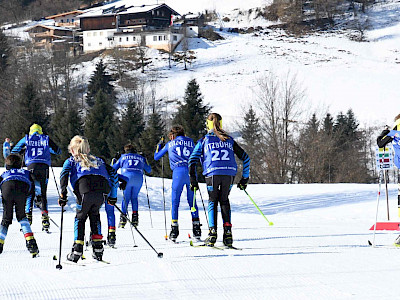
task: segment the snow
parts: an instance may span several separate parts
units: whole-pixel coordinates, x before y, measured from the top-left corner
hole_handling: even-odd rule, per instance
[[[134,230],[135,247],[129,227],[124,229],[117,228],[117,249],[105,248],[104,257],[110,264],[92,262],[90,248],[83,253],[87,258],[86,266],[67,264],[65,258],[73,243],[74,199],[71,193],[64,221],[62,256],[62,270],[55,269],[58,262],[52,259],[55,254],[58,259],[59,231],[51,222],[51,235],[41,232],[39,209],[34,210],[33,229],[40,251],[39,257],[33,259],[26,249],[23,236],[15,219],[9,230],[0,259],[0,281],[5,283],[0,291],[0,299],[186,299],[190,297],[201,299],[396,299],[398,294],[397,280],[399,273],[397,265],[399,261],[398,249],[392,246],[398,232],[377,231],[375,247],[368,246],[368,240],[373,240],[373,232],[368,230],[375,223],[377,185],[353,184],[249,185],[248,191],[263,212],[274,225],[270,227],[243,192],[234,187],[231,193],[232,216],[234,245],[243,250],[221,250],[206,248],[193,248],[189,246],[187,235],[191,233],[190,211],[183,196],[181,200],[179,245],[165,240],[162,188],[162,179],[147,177],[153,227],[150,222],[145,185],[141,190],[139,201],[140,231],[158,252],[163,252],[164,258],[159,257]],[[57,190],[51,173],[48,190],[51,218],[60,225],[60,209],[57,205]],[[397,221],[396,185],[389,184],[390,213],[392,221]],[[386,203],[384,192],[380,200],[378,220],[386,221]],[[207,228],[201,198],[197,197],[203,232],[202,237],[206,237]],[[171,180],[164,179],[166,207],[170,208]],[[106,215],[102,207],[101,214],[103,235],[107,229]],[[208,198],[205,186],[201,183],[201,192],[206,208]],[[222,229],[220,225],[217,246],[222,244]],[[61,168],[54,168],[57,179]],[[171,215],[167,210],[167,225]],[[119,194],[119,204],[123,197]],[[221,223],[220,214],[217,222]]]

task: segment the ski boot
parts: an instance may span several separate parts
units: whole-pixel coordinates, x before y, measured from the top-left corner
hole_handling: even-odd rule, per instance
[[[115,228],[110,228],[108,233],[107,240],[107,244],[111,247],[113,248],[115,246],[116,240]]]
[[[67,256],[67,260],[77,263],[78,260],[82,257],[83,253],[83,246],[84,242],[80,240],[76,240],[73,246],[71,253],[70,252]]]
[[[193,237],[198,240],[202,239],[201,238],[201,225],[199,220],[195,220],[192,222],[193,228]]]
[[[99,241],[92,241],[92,246],[93,252],[92,257],[97,260],[100,261],[102,260],[102,258],[104,250],[102,241],[101,240]]]
[[[27,211],[26,216],[30,225],[32,225],[32,219],[33,221],[32,215],[32,211],[29,212],[28,213]]]
[[[176,240],[179,234],[179,228],[178,223],[173,223],[171,226],[171,231],[169,237],[170,240],[174,242],[176,242]]]
[[[49,221],[49,217],[47,213],[42,213],[42,231],[50,232],[49,231],[50,224]]]
[[[208,236],[204,241],[204,242],[206,246],[213,247],[217,240],[217,231],[215,227],[210,227],[209,231],[209,235]]]
[[[120,228],[124,228],[127,222],[127,220],[125,216],[126,215],[121,214],[120,217],[120,221],[118,227]]]
[[[138,211],[133,211],[132,214],[132,225],[136,227],[138,226]]]
[[[32,236],[28,236],[26,239],[26,246],[28,250],[32,255],[33,258],[36,257],[39,252],[39,251],[35,238]]]
[[[4,240],[0,240],[0,254],[3,252]]]
[[[396,247],[400,247],[400,234],[396,239],[394,243],[394,244]]]
[[[231,227],[232,229],[232,225],[229,223],[225,223],[224,226],[223,243],[224,245],[228,247],[232,247],[233,241]]]

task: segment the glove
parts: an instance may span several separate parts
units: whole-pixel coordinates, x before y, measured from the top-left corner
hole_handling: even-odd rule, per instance
[[[62,207],[63,207],[67,204],[68,200],[66,196],[62,195],[61,195],[58,200],[59,205]]]
[[[117,200],[117,198],[113,198],[111,197],[109,198],[108,199],[108,204],[112,205],[113,206],[116,204]]]
[[[197,191],[199,188],[198,182],[196,177],[190,177],[190,188],[193,192],[196,187]]]
[[[127,183],[126,181],[120,181],[119,185],[119,189],[124,190],[126,189]]]
[[[247,188],[247,184],[249,180],[249,178],[245,178],[243,176],[237,185],[237,187],[241,190],[245,190]]]

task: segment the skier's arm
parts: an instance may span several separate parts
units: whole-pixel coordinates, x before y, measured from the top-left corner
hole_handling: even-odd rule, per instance
[[[11,153],[15,154],[19,154],[22,153],[26,145],[26,141],[24,136],[13,148],[11,152]]]
[[[50,153],[53,154],[59,155],[61,154],[61,150],[54,142],[50,137],[49,139]]]
[[[203,149],[203,144],[201,139],[196,145],[194,149],[189,158],[188,167],[189,165],[189,171],[190,177],[195,178],[197,178],[196,166],[197,162],[199,162],[202,155]]]
[[[242,160],[243,162],[243,168],[242,177],[245,178],[249,178],[250,168],[250,159],[246,152],[234,141],[233,149],[236,156],[237,154],[238,158]]]
[[[115,171],[119,171],[118,170],[120,167],[120,160],[122,159],[118,159],[113,165],[112,163],[112,167]]]
[[[169,145],[169,141],[161,150],[159,150],[160,146],[160,144],[157,145],[157,148],[154,154],[154,160],[158,161],[168,150]]]
[[[114,168],[107,164],[105,164],[107,172],[108,172],[111,183],[111,191],[109,195],[109,198],[117,198],[117,190],[119,186],[118,175]]]
[[[380,135],[378,136],[377,140],[377,144],[379,148],[383,148],[384,147],[389,143],[393,141],[393,137],[387,136],[387,135],[390,131],[386,125],[386,129],[382,131]],[[393,130],[397,130],[397,124],[393,129]]]
[[[71,163],[69,159],[67,159],[64,163],[60,176],[61,195],[64,199],[67,197],[67,191],[69,175],[72,169]]]

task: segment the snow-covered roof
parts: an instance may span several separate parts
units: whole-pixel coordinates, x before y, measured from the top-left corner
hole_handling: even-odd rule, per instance
[[[112,3],[97,7],[87,9],[82,12],[84,13],[76,17],[80,18],[100,16],[104,15],[125,14],[130,14],[134,13],[147,12],[155,9],[162,6],[165,6],[172,10],[173,14],[180,15],[166,4],[158,4],[144,5],[142,1],[128,0],[120,0]]]
[[[84,12],[82,11],[75,10],[75,11],[66,12],[50,16],[46,17],[46,19],[54,19],[58,17],[60,17],[76,14],[81,14]]]
[[[40,24],[36,24],[36,25],[30,27],[24,30],[25,31],[29,31],[34,28],[37,27],[41,27],[46,28],[52,30],[59,30],[68,31],[72,31],[72,29],[70,28],[57,26],[49,25]]]

